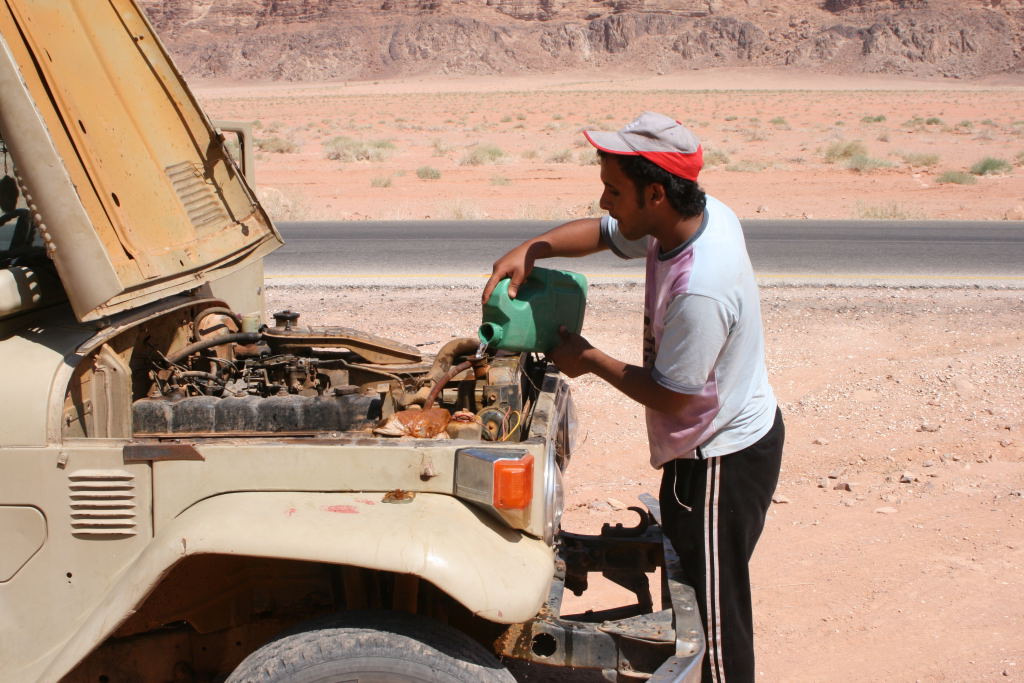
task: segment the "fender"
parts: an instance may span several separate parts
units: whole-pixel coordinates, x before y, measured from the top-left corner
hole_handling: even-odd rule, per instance
[[[178,562],[191,555],[220,554],[326,562],[416,575],[433,583],[477,615],[498,623],[517,623],[535,617],[548,593],[553,573],[554,552],[542,541],[519,533],[451,496],[419,493],[409,502],[384,503],[382,493],[239,492],[217,495],[194,504],[159,531],[147,548],[113,585],[109,593],[41,674],[40,680],[57,680],[69,671],[135,610]]]

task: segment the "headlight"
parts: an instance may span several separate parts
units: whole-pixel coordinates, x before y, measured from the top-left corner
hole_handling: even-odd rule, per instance
[[[554,439],[549,442],[547,446],[544,488],[544,540],[550,544],[559,529],[564,507],[564,496],[562,474],[570,459],[575,443],[578,424],[575,409],[568,386],[564,384],[556,399],[555,419],[558,425]]]
[[[558,450],[556,442],[549,442],[547,450],[547,461],[545,470],[544,491],[544,523],[543,540],[550,545],[554,541],[554,537],[559,528],[564,506],[564,496],[562,480],[562,469],[558,462]]]

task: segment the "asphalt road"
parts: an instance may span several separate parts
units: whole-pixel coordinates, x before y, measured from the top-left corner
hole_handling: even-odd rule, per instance
[[[1024,287],[1024,222],[904,222],[793,220],[752,220],[743,222],[751,260],[761,282],[931,284],[944,284]],[[490,263],[508,249],[556,224],[548,221],[364,221],[278,223],[287,244],[266,259],[266,276],[271,282],[316,281],[343,284],[479,284],[490,271]],[[592,282],[640,281],[643,277],[642,261],[623,261],[608,252],[583,259],[551,259],[544,265],[584,272]]]

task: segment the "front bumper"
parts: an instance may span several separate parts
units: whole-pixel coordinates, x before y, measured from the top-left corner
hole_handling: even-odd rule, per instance
[[[499,655],[555,666],[601,669],[608,680],[647,680],[659,683],[700,681],[705,639],[693,588],[683,581],[678,556],[660,527],[660,507],[653,497],[643,493],[641,500],[648,509],[631,507],[642,518],[636,527],[604,525],[600,535],[560,534],[554,577],[548,599],[536,617],[524,622],[510,626],[494,644]],[[562,595],[566,587],[579,596],[587,587],[587,574],[596,571],[635,594],[636,604],[601,611],[569,616],[561,616]],[[661,610],[653,610],[648,573],[661,568]]]

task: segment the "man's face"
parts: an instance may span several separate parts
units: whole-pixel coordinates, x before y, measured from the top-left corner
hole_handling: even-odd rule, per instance
[[[637,239],[648,234],[649,228],[645,216],[647,207],[643,197],[638,194],[636,186],[632,180],[624,174],[615,156],[607,155],[602,157],[600,177],[604,188],[598,205],[618,221],[619,232],[627,239]]]

